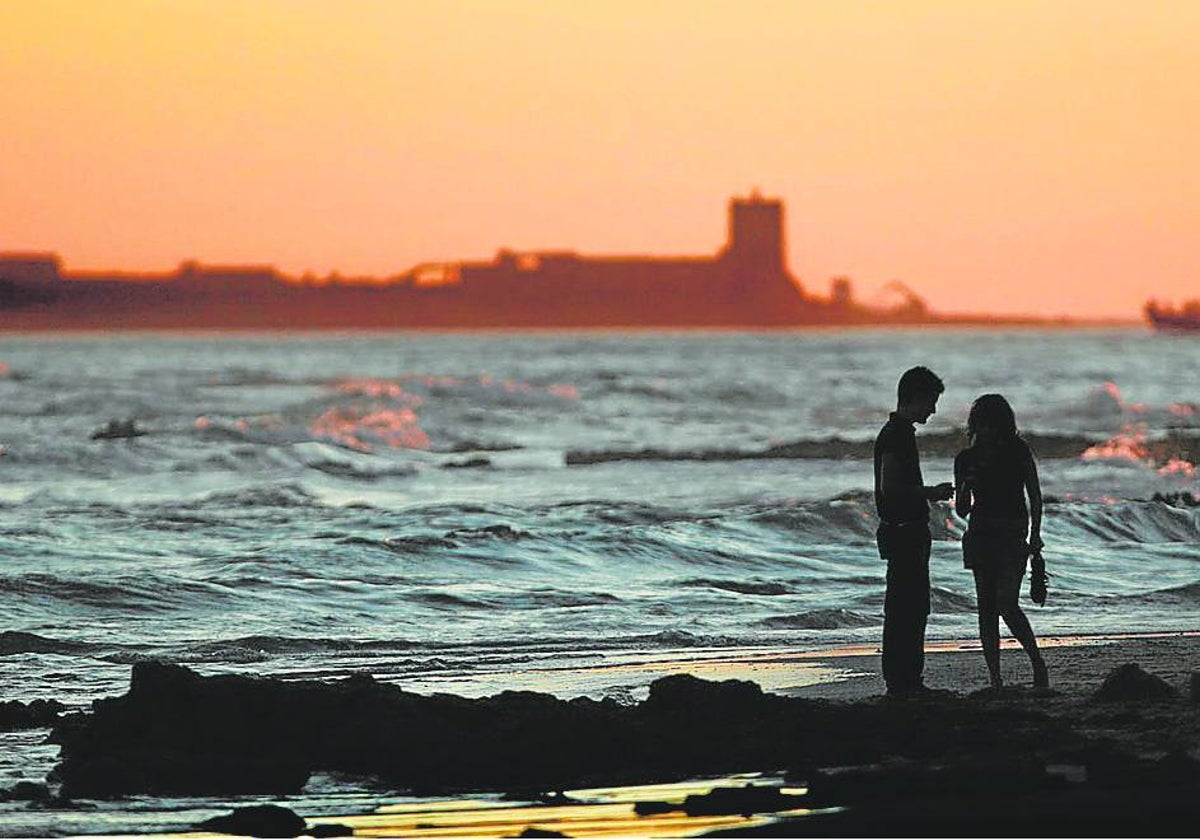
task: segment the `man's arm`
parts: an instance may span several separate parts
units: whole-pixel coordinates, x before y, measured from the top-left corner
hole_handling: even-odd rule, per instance
[[[953,493],[953,485],[947,482],[934,486],[927,486],[903,483],[900,479],[902,472],[898,457],[894,453],[886,452],[882,455],[880,485],[884,496],[893,499],[916,498],[931,501],[948,500]]]

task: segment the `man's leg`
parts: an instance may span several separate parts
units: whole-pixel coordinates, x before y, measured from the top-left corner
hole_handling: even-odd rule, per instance
[[[905,622],[903,614],[904,599],[902,594],[903,580],[903,558],[893,557],[887,560],[887,580],[884,607],[884,621],[882,645],[882,671],[888,692],[902,692],[911,686],[906,685],[907,674],[903,664],[904,632]]]
[[[929,607],[928,542],[916,534],[903,551],[897,550],[888,561],[887,589],[885,594],[883,648],[882,656],[884,678],[890,693],[903,692],[921,687],[924,658],[923,643]]]

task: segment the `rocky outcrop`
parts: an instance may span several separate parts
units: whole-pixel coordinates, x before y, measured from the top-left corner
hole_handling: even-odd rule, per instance
[[[1175,688],[1161,678],[1147,672],[1135,663],[1128,663],[1113,670],[1105,679],[1101,686],[1094,694],[1094,699],[1104,701],[1148,701],[1175,698],[1180,694]]]
[[[1040,714],[992,707],[958,696],[908,703],[883,701],[843,704],[766,695],[756,684],[742,681],[709,682],[681,674],[653,682],[648,700],[635,706],[581,698],[567,701],[532,692],[506,692],[482,699],[414,694],[363,675],[332,683],[281,680],[230,675],[203,677],[181,666],[139,662],[126,695],[96,702],[92,714],[65,717],[51,735],[61,746],[61,762],[53,773],[65,796],[280,794],[298,792],[312,771],[323,770],[371,776],[421,794],[458,789],[560,789],[564,786],[647,780],[759,768],[798,768],[867,763],[886,755],[928,759],[969,752],[978,756],[1033,755],[1078,744],[1077,735]]]
[[[296,837],[306,833],[308,827],[306,821],[290,809],[280,806],[268,804],[234,809],[230,814],[205,820],[196,826],[197,830],[241,836],[273,838],[285,838]]]
[[[19,701],[8,701],[0,702],[0,731],[37,728],[52,726],[67,707],[55,700],[35,700],[27,703]]]

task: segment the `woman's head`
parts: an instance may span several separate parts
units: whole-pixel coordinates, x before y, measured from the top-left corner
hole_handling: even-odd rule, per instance
[[[973,443],[981,440],[1002,441],[1016,437],[1017,433],[1015,415],[1009,403],[1001,394],[984,394],[974,401],[968,417],[968,436]]]

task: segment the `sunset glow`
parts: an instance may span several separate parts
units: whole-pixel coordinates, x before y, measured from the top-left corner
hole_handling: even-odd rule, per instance
[[[1193,154],[1200,141],[1200,4],[1188,2],[818,2],[604,1],[212,0],[0,0],[0,105],[8,115],[0,155],[0,250],[51,249],[72,269],[165,270],[190,257],[213,263],[272,263],[285,273],[388,276],[425,262],[490,258],[499,247],[575,249],[588,254],[707,254],[724,239],[721,210],[729,197],[758,187],[786,202],[789,266],[806,287],[824,295],[833,275],[851,276],[864,300],[897,278],[939,310],[1137,319],[1147,297],[1179,302],[1200,292],[1200,186]]]

